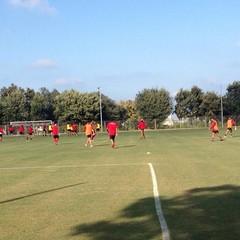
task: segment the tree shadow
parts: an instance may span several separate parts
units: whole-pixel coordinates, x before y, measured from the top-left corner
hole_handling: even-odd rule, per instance
[[[68,188],[74,187],[79,185],[86,184],[84,183],[76,183],[78,184],[73,184],[57,188],[51,189],[44,191],[39,192],[27,195],[14,198],[6,200],[0,202],[0,204],[3,204],[11,202],[20,200],[31,197],[44,194],[51,192],[52,192]]]
[[[161,198],[161,202],[164,214],[170,233],[171,240],[235,240],[240,239],[240,210],[239,206],[240,198],[240,187],[232,185],[224,185],[222,186],[192,189],[185,192],[183,195],[172,198]],[[97,240],[110,240],[121,239],[134,240],[149,240],[155,237],[160,239],[161,231],[155,208],[153,197],[149,197],[137,201],[123,209],[116,218],[108,221],[101,221],[90,223],[85,223],[74,226],[71,230],[71,236],[86,235],[92,239]]]

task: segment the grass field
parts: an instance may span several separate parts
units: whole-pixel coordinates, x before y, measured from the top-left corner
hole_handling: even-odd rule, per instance
[[[152,177],[148,163],[152,163],[156,176],[162,209],[170,234],[171,239],[182,240],[234,240],[240,239],[240,159],[239,155],[240,135],[239,131],[234,131],[234,137],[221,142],[217,138],[214,142],[210,142],[210,131],[203,129],[197,130],[171,130],[147,131],[145,140],[139,139],[139,132],[120,132],[116,140],[116,148],[112,149],[106,133],[100,133],[95,139],[93,148],[84,146],[85,138],[82,133],[79,137],[62,135],[58,146],[53,146],[53,139],[49,137],[37,136],[31,141],[17,137],[5,137],[0,144],[0,240],[41,240],[45,239],[56,240],[73,239],[90,240],[152,240],[163,239],[154,201]]]

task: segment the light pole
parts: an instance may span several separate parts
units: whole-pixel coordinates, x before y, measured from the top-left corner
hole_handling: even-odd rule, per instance
[[[222,92],[222,85],[220,85],[221,97],[220,101],[221,99],[221,116],[222,128],[223,126],[223,105]]]
[[[101,91],[101,87],[98,87],[99,93],[99,101],[100,115],[100,120],[101,132],[103,132],[103,127],[102,112],[102,104]]]

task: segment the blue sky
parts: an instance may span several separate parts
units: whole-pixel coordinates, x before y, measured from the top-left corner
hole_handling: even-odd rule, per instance
[[[0,88],[7,87],[12,83],[24,88],[32,88],[37,91],[43,86],[51,90],[55,88],[60,91],[73,88],[81,92],[94,92],[100,86],[103,94],[116,101],[134,99],[137,93],[145,88],[164,88],[174,95],[179,89],[190,89],[194,84],[206,91],[224,92],[227,86],[233,82],[240,79],[240,0],[67,0],[0,0]]]

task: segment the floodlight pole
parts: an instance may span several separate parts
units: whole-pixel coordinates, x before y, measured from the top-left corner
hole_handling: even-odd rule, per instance
[[[99,93],[99,101],[100,115],[100,120],[101,132],[103,132],[103,127],[102,112],[102,102],[101,91],[101,87],[98,87]]]
[[[221,115],[222,129],[223,127],[223,106],[222,93],[222,87],[220,84],[221,98]]]

